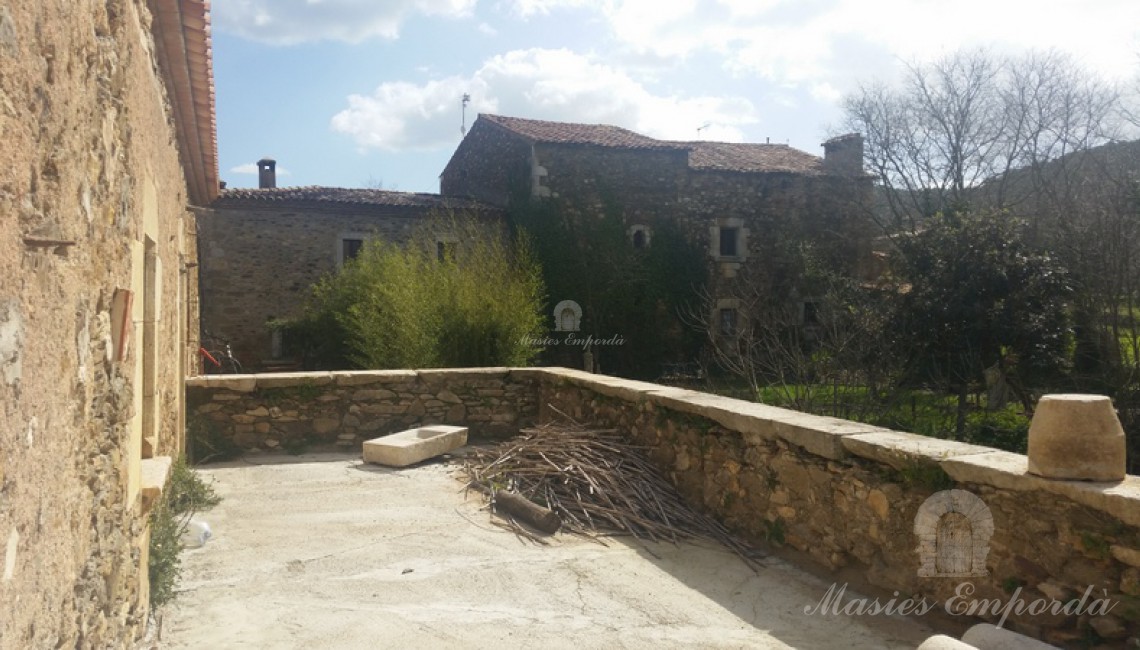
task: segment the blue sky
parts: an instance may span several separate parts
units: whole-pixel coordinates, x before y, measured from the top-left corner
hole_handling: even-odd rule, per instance
[[[213,0],[212,10],[221,176],[232,187],[257,186],[255,161],[266,155],[278,160],[278,186],[321,185],[438,192],[438,176],[461,138],[461,96],[468,92],[467,125],[480,111],[536,119],[615,124],[659,138],[788,143],[815,155],[840,122],[842,97],[862,83],[893,80],[904,62],[922,62],[964,47],[984,46],[1000,53],[1049,48],[1071,53],[1080,63],[1114,81],[1134,85],[1140,65],[1140,0],[605,0]]]

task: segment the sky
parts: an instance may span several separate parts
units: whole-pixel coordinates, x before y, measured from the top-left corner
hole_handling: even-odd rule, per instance
[[[266,156],[278,160],[278,186],[370,187],[413,192],[439,192],[439,175],[478,113],[570,122],[614,124],[660,139],[783,143],[822,156],[821,141],[841,132],[843,98],[864,84],[895,81],[905,65],[933,60],[965,47],[1015,55],[1030,50],[1060,50],[1111,81],[1131,84],[1140,74],[1140,0],[212,0],[213,43],[221,178],[231,187],[257,187],[256,161]],[[471,97],[464,118],[462,96]]]

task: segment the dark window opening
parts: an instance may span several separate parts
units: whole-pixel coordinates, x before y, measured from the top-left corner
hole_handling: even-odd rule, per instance
[[[819,308],[818,303],[809,301],[803,303],[803,325],[817,325],[820,323],[819,316]]]
[[[738,254],[738,228],[721,228],[719,246],[720,256],[727,257],[736,257]]]
[[[363,240],[359,239],[342,239],[342,261],[347,262],[348,260],[355,259],[359,254],[363,246]]]
[[[719,331],[722,336],[735,336],[737,329],[737,312],[735,309],[725,308],[719,310],[718,319]]]
[[[646,247],[646,234],[644,230],[639,230],[634,232],[633,237],[633,245],[635,249],[642,249]]]
[[[440,262],[451,259],[454,259],[454,245],[449,242],[437,241],[437,246],[436,250],[437,256],[437,260]]]

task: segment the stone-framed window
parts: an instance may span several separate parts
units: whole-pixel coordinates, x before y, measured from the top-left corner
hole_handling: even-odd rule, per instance
[[[719,335],[725,337],[735,337],[738,332],[738,310],[731,308],[720,308],[718,312],[717,326]]]
[[[710,315],[710,329],[718,339],[733,339],[740,335],[743,323],[743,317],[740,310],[740,300],[732,298],[722,298],[717,300],[714,310]]]
[[[648,226],[638,224],[630,227],[627,232],[632,245],[636,249],[649,249],[651,242],[652,231]]]
[[[343,266],[346,261],[356,258],[362,249],[365,241],[369,238],[368,234],[357,232],[345,232],[338,235],[336,243],[335,256],[336,266],[339,268]]]
[[[745,228],[743,220],[739,218],[718,218],[710,230],[710,255],[717,260],[727,262],[742,262],[747,258],[749,229]]]

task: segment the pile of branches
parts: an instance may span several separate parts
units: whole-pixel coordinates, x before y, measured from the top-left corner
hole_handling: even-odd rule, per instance
[[[554,423],[522,430],[519,437],[490,448],[476,448],[466,456],[462,471],[470,487],[488,494],[494,504],[496,496],[517,494],[557,515],[563,531],[595,538],[604,534],[629,534],[640,539],[677,542],[695,539],[706,539],[725,545],[751,564],[758,554],[734,536],[717,520],[693,509],[658,471],[641,447],[629,443],[617,430],[590,428],[575,424]]]

